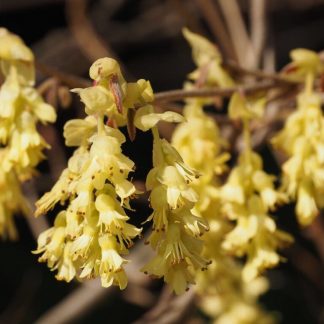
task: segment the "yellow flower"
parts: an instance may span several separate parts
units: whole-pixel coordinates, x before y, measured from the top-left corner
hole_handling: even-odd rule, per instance
[[[102,257],[99,266],[99,273],[101,277],[101,282],[103,287],[108,287],[114,284],[119,284],[120,289],[124,289],[127,284],[127,278],[124,271],[122,267],[127,261],[125,259],[121,258],[117,251],[118,251],[118,245],[115,237],[108,234],[99,238],[99,244],[101,248],[102,252]]]
[[[8,237],[13,240],[17,238],[18,236],[14,223],[13,215],[20,213],[26,215],[29,213],[29,207],[21,191],[20,184],[15,173],[11,172],[4,172],[3,162],[4,163],[3,159],[6,154],[6,149],[0,149],[0,237],[6,238]]]
[[[254,118],[258,118],[262,117],[264,112],[264,108],[266,101],[264,97],[258,98],[250,98],[247,100],[239,93],[237,92],[232,95],[229,105],[228,110],[229,117],[232,119],[245,119],[249,120]]]
[[[171,223],[169,222],[165,237],[158,246],[158,254],[146,265],[142,269],[144,272],[157,277],[163,277],[166,282],[171,285],[176,294],[182,294],[188,287],[188,285],[194,283],[194,274],[198,269],[205,270],[209,263],[201,255],[202,247],[202,241],[195,238],[188,234],[185,230],[181,229],[181,226],[176,222]]]
[[[228,145],[220,137],[218,128],[214,120],[203,112],[203,105],[208,104],[210,100],[200,99],[192,99],[185,101],[184,114],[187,120],[178,126],[173,135],[172,142],[178,150],[187,164],[201,173],[200,177],[189,184],[198,193],[198,200],[192,210],[194,214],[208,220],[210,230],[203,237],[204,241],[203,256],[212,262],[206,271],[195,273],[196,289],[199,297],[198,304],[206,314],[212,317],[215,323],[273,323],[272,318],[263,311],[257,304],[258,295],[266,290],[266,282],[264,278],[255,279],[247,284],[242,279],[242,267],[230,256],[225,254],[221,246],[226,235],[232,228],[231,224],[222,213],[222,198],[225,190],[221,189],[222,181],[217,177],[227,170],[225,163],[229,158],[229,154],[221,151]],[[201,68],[195,72],[197,85],[206,85],[230,86],[231,84],[224,81],[220,72],[216,69],[208,74],[207,79],[203,80],[202,76],[209,70],[208,61],[213,61],[220,66],[221,59],[214,46],[198,36],[197,38],[192,37],[194,58],[200,67],[204,65],[197,60],[201,58],[206,60],[208,69]],[[228,198],[244,197],[244,194],[237,185],[241,183],[237,180],[235,186],[228,187]],[[260,186],[260,190],[268,190],[268,183],[265,179]],[[178,278],[180,283],[183,279]],[[210,80],[215,80],[213,84]],[[236,189],[238,188],[239,196]]]
[[[129,202],[130,198],[137,193],[134,185],[128,180],[129,174],[135,167],[134,163],[122,153],[121,145],[126,141],[125,137],[120,130],[104,124],[104,118],[115,119],[120,122],[127,117],[119,104],[124,105],[126,101],[140,101],[151,100],[149,83],[138,81],[135,95],[127,92],[128,85],[121,75],[119,67],[116,61],[107,58],[96,61],[90,69],[90,76],[96,80],[93,87],[78,90],[88,115],[84,120],[78,119],[69,121],[64,128],[64,134],[67,146],[78,146],[68,163],[68,167],[62,172],[61,176],[50,192],[46,193],[36,204],[37,208],[36,215],[47,213],[51,209],[59,202],[66,207],[58,214],[54,226],[39,236],[37,253],[43,253],[39,261],[46,262],[52,270],[58,269],[57,279],[69,281],[76,277],[81,279],[88,278],[100,277],[102,286],[107,287],[117,285],[123,290],[127,284],[127,278],[123,267],[128,261],[121,256],[128,254],[128,250],[133,244],[133,239],[141,233],[140,229],[128,223],[129,219],[125,212],[125,208],[131,209]]]
[[[44,122],[55,122],[56,116],[54,108],[44,102],[42,98],[33,87],[35,82],[34,56],[30,49],[25,45],[21,39],[4,28],[0,28],[0,60],[1,72],[4,77],[4,81],[0,89],[0,141],[4,148],[1,151],[1,163],[0,170],[2,183],[6,188],[1,200],[0,235],[6,236],[8,231],[10,239],[16,237],[13,220],[13,213],[22,212],[26,214],[28,210],[20,188],[20,182],[24,181],[36,173],[35,168],[39,162],[45,158],[43,150],[50,147],[37,131],[37,125],[38,121]]]
[[[16,58],[17,55],[12,55],[15,57],[9,58],[7,54],[2,57],[10,66],[10,70],[5,75],[6,79],[0,90],[0,138],[3,144],[9,147],[6,159],[7,162],[5,167],[8,172],[14,168],[22,179],[30,177],[33,173],[33,169],[44,157],[42,151],[49,146],[36,130],[36,125],[38,121],[44,122],[54,122],[56,118],[56,114],[53,107],[45,103],[42,98],[35,89],[24,83],[20,79],[21,70],[12,63],[16,60],[24,60],[24,58]],[[13,38],[12,43],[8,42],[13,46],[26,46],[20,40],[13,35],[9,34],[7,36]],[[26,56],[25,61],[33,64],[33,57]],[[14,53],[17,49],[11,49]],[[6,44],[3,46],[10,46]]]
[[[195,272],[199,270],[205,270],[209,263],[206,259],[201,256],[203,246],[201,241],[198,237],[208,230],[208,226],[204,219],[193,214],[191,210],[198,198],[196,192],[190,187],[190,183],[199,176],[195,170],[186,165],[178,152],[166,140],[160,139],[156,128],[153,128],[154,143],[153,146],[153,168],[149,173],[147,177],[146,184],[147,189],[151,191],[150,201],[153,212],[150,216],[147,221],[153,220],[153,227],[152,232],[147,241],[158,254],[146,265],[141,270],[155,277],[163,277],[165,282],[171,285],[176,294],[181,294],[187,289],[189,284],[193,284]]]
[[[179,151],[186,162],[192,167],[197,168],[204,178],[208,177],[213,177],[215,172],[218,173],[222,173],[225,167],[224,162],[229,158],[227,154],[220,154],[221,148],[227,144],[219,140],[219,131],[213,119],[205,115],[198,100],[190,100],[186,105],[184,109],[184,114],[186,121],[178,126],[173,134],[172,141]]]
[[[85,110],[88,115],[94,114],[94,113],[107,116],[110,123],[114,123],[118,126],[123,126],[127,124],[128,118],[128,109],[136,110],[136,116],[134,122],[135,126],[145,131],[154,126],[160,120],[171,121],[178,121],[181,116],[172,112],[166,112],[162,114],[154,114],[153,107],[149,104],[154,100],[153,91],[149,81],[141,79],[133,83],[127,83],[122,75],[117,61],[111,58],[102,58],[93,63],[90,69],[90,76],[94,81],[94,86],[84,89],[75,89],[71,91],[79,93],[82,101],[86,105]]]
[[[234,82],[230,76],[223,68],[221,65],[222,61],[222,58],[216,46],[208,41],[207,39],[199,35],[191,32],[187,28],[183,29],[183,34],[187,41],[188,41],[192,48],[193,59],[198,68],[193,72],[189,74],[189,78],[199,83],[202,81],[207,84],[205,85],[211,86],[230,87],[234,85]],[[200,80],[203,78],[204,80]]]
[[[324,162],[323,158],[324,136],[324,120],[321,108],[321,101],[320,96],[313,91],[314,78],[324,69],[317,53],[302,49],[301,48],[290,53],[293,59],[292,65],[297,68],[296,75],[305,79],[305,89],[297,98],[297,110],[290,115],[287,119],[284,127],[272,140],[273,145],[277,148],[281,150],[287,155],[288,159],[282,166],[283,175],[282,184],[282,190],[287,193],[291,200],[296,200],[296,213],[298,220],[301,225],[309,225],[319,213],[319,209],[324,206],[324,202],[322,197],[324,192]]]
[[[8,148],[8,153],[5,160],[6,162],[4,166],[6,171],[10,171],[14,167],[23,178],[25,173],[27,177],[33,173],[33,169],[39,162],[45,158],[43,151],[45,148],[49,148],[49,146],[37,131],[34,117],[29,112],[24,111],[16,121],[16,128],[12,132],[10,142]]]
[[[0,55],[1,69],[6,78],[10,72],[14,67],[18,72],[19,83],[23,85],[28,85],[33,86],[35,80],[34,56],[32,52],[17,35],[12,34],[8,30],[4,28],[0,28]]]
[[[234,95],[231,99],[229,113],[232,118],[243,118],[243,127],[245,147],[239,158],[237,166],[233,168],[226,183],[221,190],[221,195],[223,202],[223,211],[230,219],[235,221],[235,227],[226,235],[225,240],[222,245],[225,250],[239,257],[246,256],[247,260],[243,268],[243,279],[247,281],[251,281],[266,269],[275,266],[280,262],[280,257],[275,250],[292,242],[292,237],[288,234],[277,229],[275,223],[268,214],[277,205],[286,201],[286,196],[282,193],[277,192],[274,188],[274,183],[275,177],[269,175],[262,170],[263,166],[261,157],[251,149],[250,137],[248,120],[254,117],[249,112],[249,101],[242,97],[240,98]]]
[[[67,146],[78,146],[87,145],[88,138],[95,134],[96,130],[97,124],[96,118],[92,116],[88,116],[84,119],[74,119],[67,122],[64,126],[64,132],[63,134],[65,138],[65,142]]]
[[[185,162],[199,171],[202,175],[190,184],[198,194],[198,199],[193,210],[195,214],[208,220],[210,230],[204,234],[204,244],[203,255],[212,262],[206,271],[194,273],[197,283],[196,288],[199,298],[198,302],[203,311],[214,319],[214,323],[243,323],[272,323],[271,317],[264,313],[258,305],[256,300],[259,294],[265,290],[265,279],[262,278],[263,288],[257,287],[256,282],[261,282],[261,277],[246,285],[241,276],[242,270],[239,264],[229,256],[225,255],[221,246],[226,234],[231,230],[231,224],[223,216],[221,212],[221,181],[216,177],[226,170],[224,163],[229,158],[228,154],[220,152],[225,143],[219,138],[219,131],[214,121],[203,112],[201,100],[189,100],[183,110],[187,121],[179,125],[173,135],[172,142],[182,155]],[[237,193],[228,192],[228,197],[237,197]],[[177,278],[178,282],[182,283],[184,279]],[[247,288],[252,285],[251,294]]]
[[[288,66],[285,71],[291,79],[292,78],[298,79],[302,79],[307,75],[305,74],[311,73],[315,75],[323,73],[324,66],[320,59],[319,55],[315,52],[307,49],[301,48],[291,50],[290,55],[292,62]]]

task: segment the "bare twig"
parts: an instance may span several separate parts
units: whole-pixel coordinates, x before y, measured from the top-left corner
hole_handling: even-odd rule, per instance
[[[66,11],[67,19],[69,27],[79,46],[81,50],[91,62],[99,58],[108,56],[115,57],[115,55],[111,48],[102,40],[96,32],[88,18],[86,14],[87,8],[87,0],[67,0],[66,3]]]
[[[226,23],[227,24],[234,48],[236,52],[236,56],[240,65],[244,66],[253,67],[255,60],[254,53],[252,44],[250,39],[245,25],[243,19],[239,6],[236,0],[230,0],[232,1],[224,0],[218,0],[219,3],[224,15]]]
[[[272,73],[275,71],[276,67],[276,60],[275,51],[271,40],[267,42],[267,45],[264,51],[263,60],[263,65],[264,71],[269,72],[267,73]]]
[[[189,7],[192,3],[180,0],[169,0],[170,6],[172,6],[177,13],[183,20],[186,26],[191,30],[197,33],[202,34],[203,34],[203,31],[200,24],[198,18],[197,20],[197,15],[192,9],[191,11]]]
[[[169,287],[165,286],[161,294],[160,299],[154,308],[150,309],[147,313],[135,322],[133,324],[159,324],[180,323],[184,318],[190,309],[193,303],[195,295],[193,288],[184,294],[179,296],[176,296],[171,292]]]
[[[85,88],[91,86],[91,82],[87,79],[82,78],[68,73],[62,72],[55,68],[41,63],[40,62],[36,62],[36,67],[42,74],[46,76],[53,77],[60,80],[61,83],[66,85],[70,87],[71,88],[76,88],[81,87]]]
[[[155,94],[155,103],[166,101],[172,101],[179,100],[187,98],[200,97],[211,97],[215,96],[230,97],[233,93],[237,91],[241,91],[247,94],[255,93],[255,92],[267,90],[278,87],[280,87],[283,85],[273,82],[262,82],[260,83],[229,88],[203,88],[187,90],[180,89],[161,92]]]
[[[209,25],[212,32],[214,36],[218,39],[218,43],[223,52],[224,52],[225,56],[237,61],[237,57],[234,50],[233,45],[230,40],[228,33],[224,24],[221,16],[211,0],[196,0],[196,3]]]
[[[68,23],[69,27],[79,46],[84,55],[92,62],[100,58],[105,57],[111,57],[117,59],[117,55],[109,45],[109,44],[102,39],[98,34],[92,24],[87,15],[87,0],[66,0],[66,11]],[[131,74],[127,70],[119,59],[119,63],[124,73],[128,75],[128,78],[132,78]]]
[[[256,68],[259,66],[261,58],[265,43],[266,35],[266,0],[251,0],[251,6],[250,4],[251,11],[250,15],[251,21],[251,39],[254,51],[254,62],[253,67]]]
[[[84,284],[77,288],[60,302],[58,304],[51,308],[44,314],[34,323],[39,324],[60,324],[67,323],[80,317],[85,314],[97,304],[104,296],[106,297],[115,293],[117,289],[113,287],[109,289],[102,288],[99,281],[95,280]]]
[[[90,311],[92,309],[104,298],[115,294],[119,292],[119,289],[113,287],[107,288],[109,289],[101,287],[100,280],[96,279],[91,281],[85,282],[57,304],[40,317],[35,323],[38,324],[62,324],[69,323],[79,318]],[[145,245],[141,244],[133,249],[129,257],[132,261],[125,269],[129,280],[129,285],[141,286],[143,287],[149,283],[150,281],[149,277],[140,272],[139,269],[142,265],[143,261],[150,257],[149,249]]]
[[[249,69],[242,67],[238,65],[234,62],[229,60],[223,62],[223,66],[228,69],[244,75],[249,75],[257,77],[257,78],[266,79],[272,80],[279,83],[291,84],[292,85],[300,83],[301,82],[290,79],[284,77],[279,74],[266,72],[260,70],[254,69]]]

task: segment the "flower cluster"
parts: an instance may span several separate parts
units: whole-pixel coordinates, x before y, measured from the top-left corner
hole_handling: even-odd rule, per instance
[[[23,214],[27,215],[29,210],[27,203],[21,192],[20,183],[15,172],[8,172],[4,171],[3,165],[3,158],[6,153],[4,149],[1,149],[0,152],[0,216],[0,235],[4,237],[4,238],[9,237],[11,240],[16,239],[18,235],[14,224],[13,217],[16,214]]]
[[[148,82],[140,80],[136,83],[126,83],[120,71],[118,63],[114,59],[105,58],[96,61],[90,68],[90,75],[94,82],[94,86],[84,89],[76,89],[85,105],[85,110],[88,116],[83,120],[77,119],[67,122],[64,128],[64,134],[67,146],[77,146],[78,148],[68,162],[68,166],[50,192],[46,193],[37,203],[36,216],[47,212],[58,202],[66,204],[66,208],[58,213],[53,227],[41,234],[38,240],[38,247],[35,253],[42,253],[39,261],[46,262],[51,269],[57,269],[57,279],[70,282],[74,277],[83,278],[91,278],[100,276],[102,285],[107,288],[113,284],[123,289],[127,286],[127,278],[123,267],[128,261],[121,256],[127,254],[134,238],[140,234],[141,230],[128,223],[129,217],[125,214],[125,209],[130,209],[129,200],[136,192],[136,188],[128,179],[129,173],[134,170],[134,163],[122,153],[121,146],[125,141],[124,135],[117,129],[112,127],[117,124],[126,124],[127,109],[141,103],[152,100],[152,91]]]
[[[225,236],[233,227],[222,211],[223,200],[221,196],[222,182],[220,177],[227,169],[225,163],[230,157],[228,153],[222,153],[222,149],[229,145],[220,137],[220,132],[214,119],[208,116],[203,110],[203,106],[210,101],[203,99],[191,99],[186,101],[184,109],[185,122],[180,124],[173,133],[172,142],[178,150],[187,164],[200,172],[201,176],[192,182],[191,187],[198,193],[198,199],[193,209],[193,213],[207,220],[210,229],[204,236],[203,256],[212,262],[206,271],[196,273],[197,286],[196,290],[199,296],[199,305],[204,312],[213,318],[215,323],[272,323],[272,317],[265,313],[257,304],[257,297],[267,289],[267,283],[265,278],[258,278],[248,283],[242,280],[242,266],[231,256],[226,254],[222,246]],[[209,42],[197,35],[191,33],[194,58],[200,52],[202,56],[206,52],[200,47]],[[213,86],[226,86],[222,79],[226,72],[225,70],[215,70],[212,78],[219,81],[214,82]],[[205,86],[211,84],[205,80],[206,84],[201,84]]]
[[[258,303],[258,297],[268,289],[268,281],[263,277],[259,277],[252,280],[248,283],[242,280],[242,266],[232,258],[224,255],[222,259],[218,258],[210,266],[204,274],[198,277],[198,284],[197,291],[200,297],[199,305],[204,312],[214,319],[213,323],[221,324],[236,323],[253,324],[255,323],[270,324],[276,323],[274,317],[270,314],[264,311]],[[217,249],[218,246],[214,244],[213,249]]]
[[[125,141],[125,137],[116,127],[126,125],[133,136],[135,127],[145,131],[155,126],[159,120],[172,121],[182,121],[182,116],[168,111],[162,114],[155,114],[152,104],[153,94],[150,84],[144,80],[139,80],[135,83],[128,83],[124,80],[117,62],[109,58],[96,60],[90,69],[90,76],[94,81],[94,86],[84,89],[74,89],[80,96],[88,116],[82,120],[70,120],[63,128],[67,146],[78,146],[61,176],[50,192],[46,193],[37,203],[36,215],[45,214],[58,203],[66,204],[66,208],[58,213],[53,227],[41,234],[38,240],[38,247],[35,253],[43,253],[39,260],[47,263],[50,268],[58,271],[56,279],[70,281],[74,278],[91,278],[100,276],[103,287],[117,285],[124,290],[128,281],[123,267],[128,261],[121,256],[127,254],[134,238],[140,235],[141,230],[128,223],[129,218],[124,209],[130,209],[130,200],[137,192],[133,184],[128,179],[130,174],[135,168],[134,163],[122,153],[121,146]],[[152,177],[163,177],[164,181],[169,181],[164,177],[173,176],[175,172],[155,175]],[[171,237],[176,230],[171,226],[167,233]],[[174,205],[183,200],[180,196],[173,199]],[[173,156],[168,150],[168,145],[164,144],[167,148],[166,154],[170,160]],[[180,178],[172,181],[179,187]],[[163,200],[157,204],[168,204]]]
[[[135,171],[135,163],[121,151],[126,138],[119,128],[126,126],[130,140],[135,138],[136,130],[146,131],[151,130],[153,135],[153,167],[146,177],[146,188],[150,193],[149,200],[152,211],[146,222],[152,222],[152,230],[145,241],[156,253],[141,270],[152,277],[161,278],[178,294],[185,292],[191,284],[196,284],[200,307],[219,324],[234,323],[273,323],[273,318],[257,305],[257,299],[267,288],[267,280],[260,276],[264,270],[276,266],[282,259],[277,250],[292,242],[292,237],[286,232],[279,230],[271,214],[281,204],[296,200],[296,213],[302,225],[309,225],[324,205],[324,123],[320,96],[313,91],[315,77],[324,72],[324,66],[316,53],[299,48],[291,53],[293,62],[286,68],[287,78],[305,82],[305,89],[297,98],[297,111],[290,115],[283,130],[272,139],[273,146],[284,151],[288,158],[284,165],[281,191],[275,188],[276,177],[264,171],[262,157],[251,148],[250,122],[263,116],[266,96],[247,97],[241,92],[233,93],[228,109],[230,119],[242,121],[244,147],[225,181],[230,155],[223,150],[230,145],[222,138],[216,121],[204,112],[205,105],[217,104],[217,98],[202,98],[186,99],[183,116],[173,112],[155,113],[153,91],[149,81],[141,79],[136,82],[126,82],[116,59],[102,58],[93,63],[89,71],[93,83],[91,87],[73,89],[85,106],[86,118],[69,120],[64,127],[65,144],[76,149],[55,185],[36,202],[36,216],[45,215],[61,204],[52,226],[40,234],[35,254],[40,254],[39,260],[57,272],[56,279],[61,280],[100,278],[103,287],[118,286],[123,290],[127,285],[125,266],[129,261],[126,257],[135,240],[141,236],[142,230],[131,223],[126,210],[132,210],[131,201],[139,192],[130,179],[131,172]],[[36,174],[35,167],[44,157],[43,150],[50,147],[37,131],[37,123],[55,122],[56,116],[54,108],[43,101],[35,88],[34,56],[20,38],[0,27],[0,68],[5,80],[0,90],[0,236],[13,238],[17,236],[13,221],[14,213],[28,213],[28,207],[20,188],[20,183]],[[235,82],[225,69],[218,49],[204,38],[184,28],[183,33],[191,46],[197,69],[188,75],[189,81],[185,83],[185,89],[218,87],[225,88],[234,86]],[[159,121],[180,123],[173,135],[172,144],[161,138],[157,126]]]
[[[320,60],[319,56],[314,52],[302,49],[298,49],[291,52],[293,61],[291,64],[294,72],[292,77],[304,78],[305,82],[305,89],[297,98],[297,110],[288,117],[284,127],[273,139],[272,142],[275,147],[280,149],[288,156],[288,160],[282,165],[283,175],[283,181],[282,190],[287,193],[291,200],[297,200],[296,209],[296,214],[301,225],[309,225],[319,213],[319,208],[324,208],[324,119],[321,107],[321,97],[313,91],[313,81],[315,76],[323,71],[324,67]]]
[[[203,256],[212,262],[206,271],[196,273],[197,288],[196,289],[199,296],[199,304],[203,311],[214,319],[215,323],[272,323],[272,317],[265,313],[257,304],[257,297],[267,289],[267,282],[265,278],[258,278],[247,283],[242,278],[242,266],[231,256],[225,253],[222,245],[226,235],[234,228],[222,211],[223,200],[221,195],[222,183],[220,177],[227,169],[225,163],[229,158],[229,153],[222,153],[222,149],[229,145],[221,139],[219,130],[215,120],[205,114],[202,107],[210,101],[203,99],[191,99],[186,101],[184,109],[184,114],[186,121],[178,126],[173,134],[172,143],[176,147],[186,163],[200,172],[201,176],[193,181],[190,185],[198,194],[198,199],[192,210],[194,214],[207,220],[210,229],[204,236]],[[192,34],[191,43],[193,49],[194,59],[198,52],[204,55],[203,45],[209,42],[198,35]],[[214,82],[213,86],[223,87],[222,79],[226,72],[226,70],[213,74],[213,79],[219,82]],[[207,79],[201,86],[209,86]],[[191,83],[190,87],[197,86]]]
[[[249,121],[259,109],[254,107],[260,104],[248,100],[241,95],[237,93],[232,96],[229,106],[229,113],[231,118],[236,118],[240,117],[243,121],[244,142],[245,146],[244,151],[240,154],[237,165],[231,171],[226,182],[221,191],[221,197],[223,201],[223,210],[230,220],[235,221],[235,227],[226,236],[222,247],[227,251],[239,257],[246,256],[246,263],[243,270],[243,280],[250,281],[260,274],[263,270],[277,265],[280,260],[280,256],[276,252],[277,249],[291,242],[292,239],[290,235],[277,229],[274,220],[268,215],[269,211],[274,210],[277,205],[286,201],[286,195],[275,190],[274,185],[275,177],[267,174],[263,169],[263,165],[261,157],[251,149],[249,125]]]
[[[189,43],[192,48],[193,58],[194,62],[198,68],[188,75],[189,79],[195,81],[196,86],[211,86],[230,87],[234,85],[234,81],[224,68],[222,66],[222,57],[216,46],[210,42],[205,38],[188,30],[189,29],[184,28],[183,31],[184,36]]]
[[[197,193],[190,187],[190,183],[199,176],[197,172],[185,164],[179,154],[166,140],[160,139],[156,129],[152,131],[154,135],[153,154],[153,169],[148,173],[146,184],[147,190],[151,190],[150,201],[153,212],[148,220],[153,220],[153,230],[147,241],[158,254],[142,269],[144,272],[157,277],[164,277],[164,280],[171,285],[176,294],[181,294],[188,288],[188,284],[195,282],[194,277],[196,270],[206,270],[209,262],[201,256],[203,245],[203,241],[199,238],[208,228],[206,222],[200,217],[194,215],[191,210],[197,200]]]
[[[20,186],[20,182],[28,179],[36,173],[35,168],[40,161],[45,158],[43,150],[50,147],[38,132],[36,126],[39,121],[43,123],[54,122],[56,118],[56,114],[53,107],[44,102],[42,98],[34,87],[35,81],[34,58],[33,54],[20,38],[3,28],[0,28],[0,55],[1,71],[5,79],[0,89],[0,141],[3,147],[0,149],[1,159],[1,187],[6,188],[6,192],[2,190],[0,208],[1,208],[0,227],[0,235],[6,235],[7,229],[10,237],[16,237],[12,217],[14,213],[19,212],[27,213],[26,203],[21,192]]]

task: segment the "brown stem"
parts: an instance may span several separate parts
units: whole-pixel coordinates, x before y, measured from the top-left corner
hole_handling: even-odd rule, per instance
[[[211,0],[196,0],[196,3],[207,22],[211,30],[214,35],[218,40],[219,45],[225,55],[225,56],[237,61],[237,58],[235,52],[225,25],[223,21],[221,16],[216,7]]]
[[[229,88],[201,88],[188,90],[184,90],[180,89],[161,92],[155,94],[155,103],[166,101],[172,101],[179,100],[187,98],[200,97],[212,97],[216,96],[229,97],[235,92],[240,91],[246,94],[249,94],[274,88],[281,87],[278,83],[272,82],[262,82],[260,83],[242,86],[238,86]]]
[[[238,61],[240,65],[245,66],[252,67],[255,61],[253,49],[251,41],[248,35],[247,29],[244,22],[240,8],[236,0],[230,0],[232,1],[224,0],[218,0],[221,9],[228,28],[230,37],[231,37],[233,46],[235,50]]]
[[[66,3],[66,12],[68,24],[70,30],[79,46],[81,50],[84,54],[91,62],[99,58],[108,56],[115,57],[115,55],[112,50],[100,37],[95,30],[87,16],[87,0],[67,0]]]
[[[250,12],[251,24],[251,39],[254,51],[255,60],[254,63],[255,68],[259,66],[261,57],[263,52],[266,38],[266,23],[267,19],[266,12],[266,0],[250,0],[251,2],[250,6],[251,10]]]
[[[229,60],[224,62],[223,61],[223,65],[226,69],[245,75],[249,75],[254,76],[258,78],[264,79],[268,79],[279,83],[289,84],[294,85],[300,83],[300,82],[294,80],[288,79],[283,76],[277,74],[265,72],[260,70],[256,70],[248,69],[242,67],[235,63],[235,62]]]
[[[62,72],[55,68],[41,63],[40,62],[36,62],[36,67],[42,74],[46,76],[53,77],[60,80],[62,84],[64,84],[70,87],[71,88],[81,88],[79,87],[85,88],[91,86],[91,82],[87,79],[82,78],[65,72]]]
[[[175,296],[171,291],[169,287],[165,286],[156,305],[152,308],[139,319],[132,324],[152,324],[175,323],[180,323],[192,309],[193,304],[195,295],[194,290],[192,289],[185,293],[179,296]]]

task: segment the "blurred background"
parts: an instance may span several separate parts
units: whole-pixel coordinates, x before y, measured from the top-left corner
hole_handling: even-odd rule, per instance
[[[208,37],[218,45],[224,56],[238,61],[249,52],[242,44],[240,24],[244,24],[260,50],[258,63],[250,66],[272,72],[280,69],[289,62],[289,50],[300,47],[321,51],[324,47],[324,0],[248,0],[244,1],[226,0],[113,0],[0,0],[0,25],[19,35],[34,51],[39,69],[38,82],[55,75],[67,86],[74,87],[80,80],[72,77],[87,78],[88,68],[95,59],[105,56],[115,57],[122,63],[125,75],[129,81],[141,78],[150,80],[155,92],[181,88],[188,73],[194,69],[190,49],[180,30],[185,26]],[[94,282],[84,286],[77,282],[67,283],[57,281],[45,265],[37,263],[37,257],[30,252],[37,246],[29,224],[23,217],[16,217],[20,238],[17,242],[0,242],[0,324],[34,323],[41,318],[40,323],[131,323],[139,320],[155,305],[164,298],[172,298],[162,288],[162,282],[152,282],[134,273],[134,284],[123,292],[112,289],[100,289]],[[268,273],[272,288],[260,299],[265,308],[278,313],[282,323],[324,323],[324,282],[323,278],[324,234],[321,218],[311,229],[300,231],[294,219],[293,205],[280,209],[278,220],[281,227],[290,231],[296,238],[296,244],[284,253],[290,260]],[[72,151],[64,148],[64,140],[61,134],[64,123],[69,119],[82,115],[82,107],[75,96],[71,108],[63,108],[64,104],[58,103],[58,121],[54,128],[42,129],[44,135],[54,148],[48,153],[49,159],[40,166],[41,175],[34,180],[37,196],[49,190],[60,173]],[[145,175],[151,164],[151,140],[140,133],[134,144],[126,147],[126,152],[139,166],[134,178],[141,185]],[[170,319],[168,323],[208,323],[208,319],[192,306],[175,319]],[[133,206],[139,210],[134,216],[138,224],[148,216],[150,210],[139,200]],[[265,146],[259,148],[266,159],[266,170],[278,174],[278,168]],[[51,214],[47,220],[50,224],[53,219]],[[168,137],[169,128],[163,134]],[[192,303],[193,296],[191,300],[182,302]],[[64,313],[73,315],[65,317]]]

